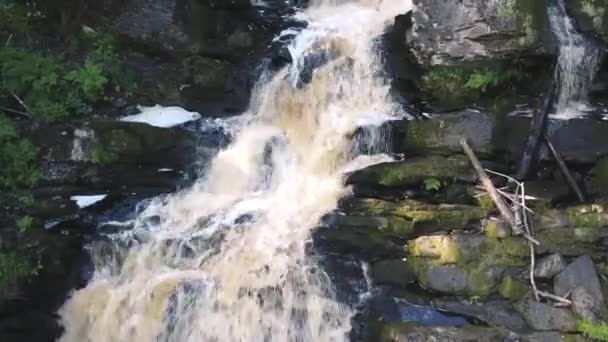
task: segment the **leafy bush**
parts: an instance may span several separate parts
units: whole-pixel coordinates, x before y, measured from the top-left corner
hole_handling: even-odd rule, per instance
[[[465,68],[454,66],[434,67],[429,74],[429,87],[431,91],[442,97],[449,97],[455,94],[476,95],[484,94],[491,89],[503,84],[510,82],[518,78],[520,74],[515,70],[508,70],[504,67]]]
[[[7,92],[4,96],[9,100],[15,95],[21,98],[35,117],[45,121],[53,121],[62,118],[71,113],[78,113],[87,112],[90,105],[101,99],[106,85],[110,81],[103,73],[103,65],[92,60],[87,60],[84,64],[69,71],[65,69],[61,60],[51,56],[44,56],[38,53],[22,49],[12,48],[0,48],[0,61],[4,87]]]
[[[581,320],[577,322],[577,330],[587,337],[599,341],[608,341],[608,326],[605,322],[595,323],[591,321],[587,320]]]
[[[26,139],[17,139],[2,143],[0,147],[0,163],[3,167],[0,170],[0,187],[6,189],[13,191],[24,188],[28,189],[36,185],[39,179],[39,171],[36,164],[36,159],[39,149]]]
[[[21,257],[14,252],[8,253],[0,253],[0,299],[5,299],[13,297],[18,294],[18,287],[20,280],[32,274],[35,270],[31,263],[27,260]]]

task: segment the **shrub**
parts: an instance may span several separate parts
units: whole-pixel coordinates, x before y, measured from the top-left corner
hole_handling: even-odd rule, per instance
[[[577,322],[577,330],[587,337],[599,341],[608,341],[608,326],[605,322],[595,323],[589,320],[581,320]]]
[[[20,281],[35,271],[30,261],[20,257],[16,252],[11,252],[7,253],[0,253],[0,299],[5,299],[15,297],[18,293],[18,286]]]
[[[26,188],[28,189],[36,185],[39,179],[39,171],[36,164],[36,159],[39,149],[26,139],[16,139],[16,140],[4,142],[0,148],[0,163],[3,167],[0,170],[0,187],[14,191],[19,189]]]

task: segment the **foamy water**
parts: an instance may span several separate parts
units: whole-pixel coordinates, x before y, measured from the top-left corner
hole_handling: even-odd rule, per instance
[[[381,76],[382,67],[374,48],[374,40],[396,16],[409,10],[409,0],[315,1],[312,7],[299,15],[310,22],[309,28],[298,30],[290,49],[294,62],[268,79],[260,82],[254,92],[250,110],[230,124],[235,141],[217,155],[203,178],[186,191],[151,201],[137,217],[133,231],[109,236],[116,242],[112,251],[92,245],[91,250],[104,252],[95,254],[96,273],[88,285],[74,294],[59,312],[66,330],[61,342],[173,341],[180,342],[222,341],[347,341],[353,309],[349,305],[337,301],[331,281],[307,250],[310,234],[322,215],[335,208],[339,198],[348,192],[343,183],[343,172],[386,160],[387,156],[357,156],[352,139],[354,131],[362,125],[382,123],[394,110],[387,83]],[[300,79],[309,59],[322,54],[326,60],[316,68],[309,82]]]

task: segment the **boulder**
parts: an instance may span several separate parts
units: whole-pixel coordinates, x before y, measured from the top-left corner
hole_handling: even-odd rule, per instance
[[[499,60],[528,55],[549,54],[552,50],[550,32],[543,2],[520,0],[504,0],[489,2],[481,0],[451,1],[447,2],[439,0],[415,0],[412,16],[412,28],[408,35],[408,41],[419,63],[425,65],[448,65],[464,61]]]
[[[515,238],[502,239],[500,240],[488,238],[482,235],[473,235],[455,234],[453,235],[443,235],[423,236],[409,242],[409,252],[411,256],[416,257],[431,258],[442,264],[451,264],[477,262],[486,263],[494,265],[510,265],[521,266],[525,265],[529,251],[526,243],[523,239]]]
[[[604,310],[602,297],[601,299],[591,294],[585,287],[580,286],[575,288],[572,292],[570,297],[572,301],[572,306],[574,311],[577,315],[583,319],[588,320],[595,322],[599,322],[602,316],[602,311]]]
[[[594,35],[608,44],[608,1],[604,0],[569,0],[566,1],[569,13],[574,19],[579,30]]]
[[[598,276],[592,259],[588,256],[581,256],[569,265],[559,274],[554,278],[554,293],[559,296],[563,296],[579,287],[583,288],[593,300],[603,304],[604,300]]]
[[[544,257],[537,261],[534,271],[534,276],[541,279],[550,279],[565,269],[567,265],[565,258],[559,253],[555,253]]]
[[[496,114],[478,109],[469,108],[455,111],[433,115],[430,119],[413,120],[394,122],[392,132],[395,152],[403,153],[408,156],[432,153],[451,155],[455,153],[462,153],[462,148],[460,144],[460,139],[467,137],[474,151],[482,156],[492,155],[500,151],[497,141],[499,129],[499,123]]]
[[[392,259],[388,260],[380,260],[372,263],[371,270],[371,274],[374,285],[390,285],[400,287],[404,287],[416,281],[416,277],[411,270],[407,261],[400,259]]]
[[[576,316],[568,309],[562,308],[558,308],[546,303],[537,302],[530,294],[524,298],[518,305],[518,309],[530,327],[535,330],[548,331],[575,332],[577,331],[576,324]]]
[[[503,327],[512,331],[520,331],[525,330],[527,326],[525,322],[515,310],[512,304],[506,301],[493,300],[491,301],[475,304],[463,302],[443,300],[434,300],[433,307],[437,309],[448,313],[470,317],[492,326]]]

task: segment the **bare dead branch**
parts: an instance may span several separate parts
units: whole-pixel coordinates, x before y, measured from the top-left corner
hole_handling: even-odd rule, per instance
[[[563,158],[557,149],[556,149],[548,135],[545,132],[544,137],[545,141],[558,165],[567,182],[571,189],[577,196],[580,202],[585,202],[585,197],[581,189],[572,174],[569,170]]]
[[[512,212],[503,200],[485,171],[485,170],[481,164],[465,138],[462,138],[460,142],[463,149],[469,158],[487,192],[496,205],[501,215],[510,226],[514,235],[519,235],[522,233],[521,228],[516,226],[515,218]]]

